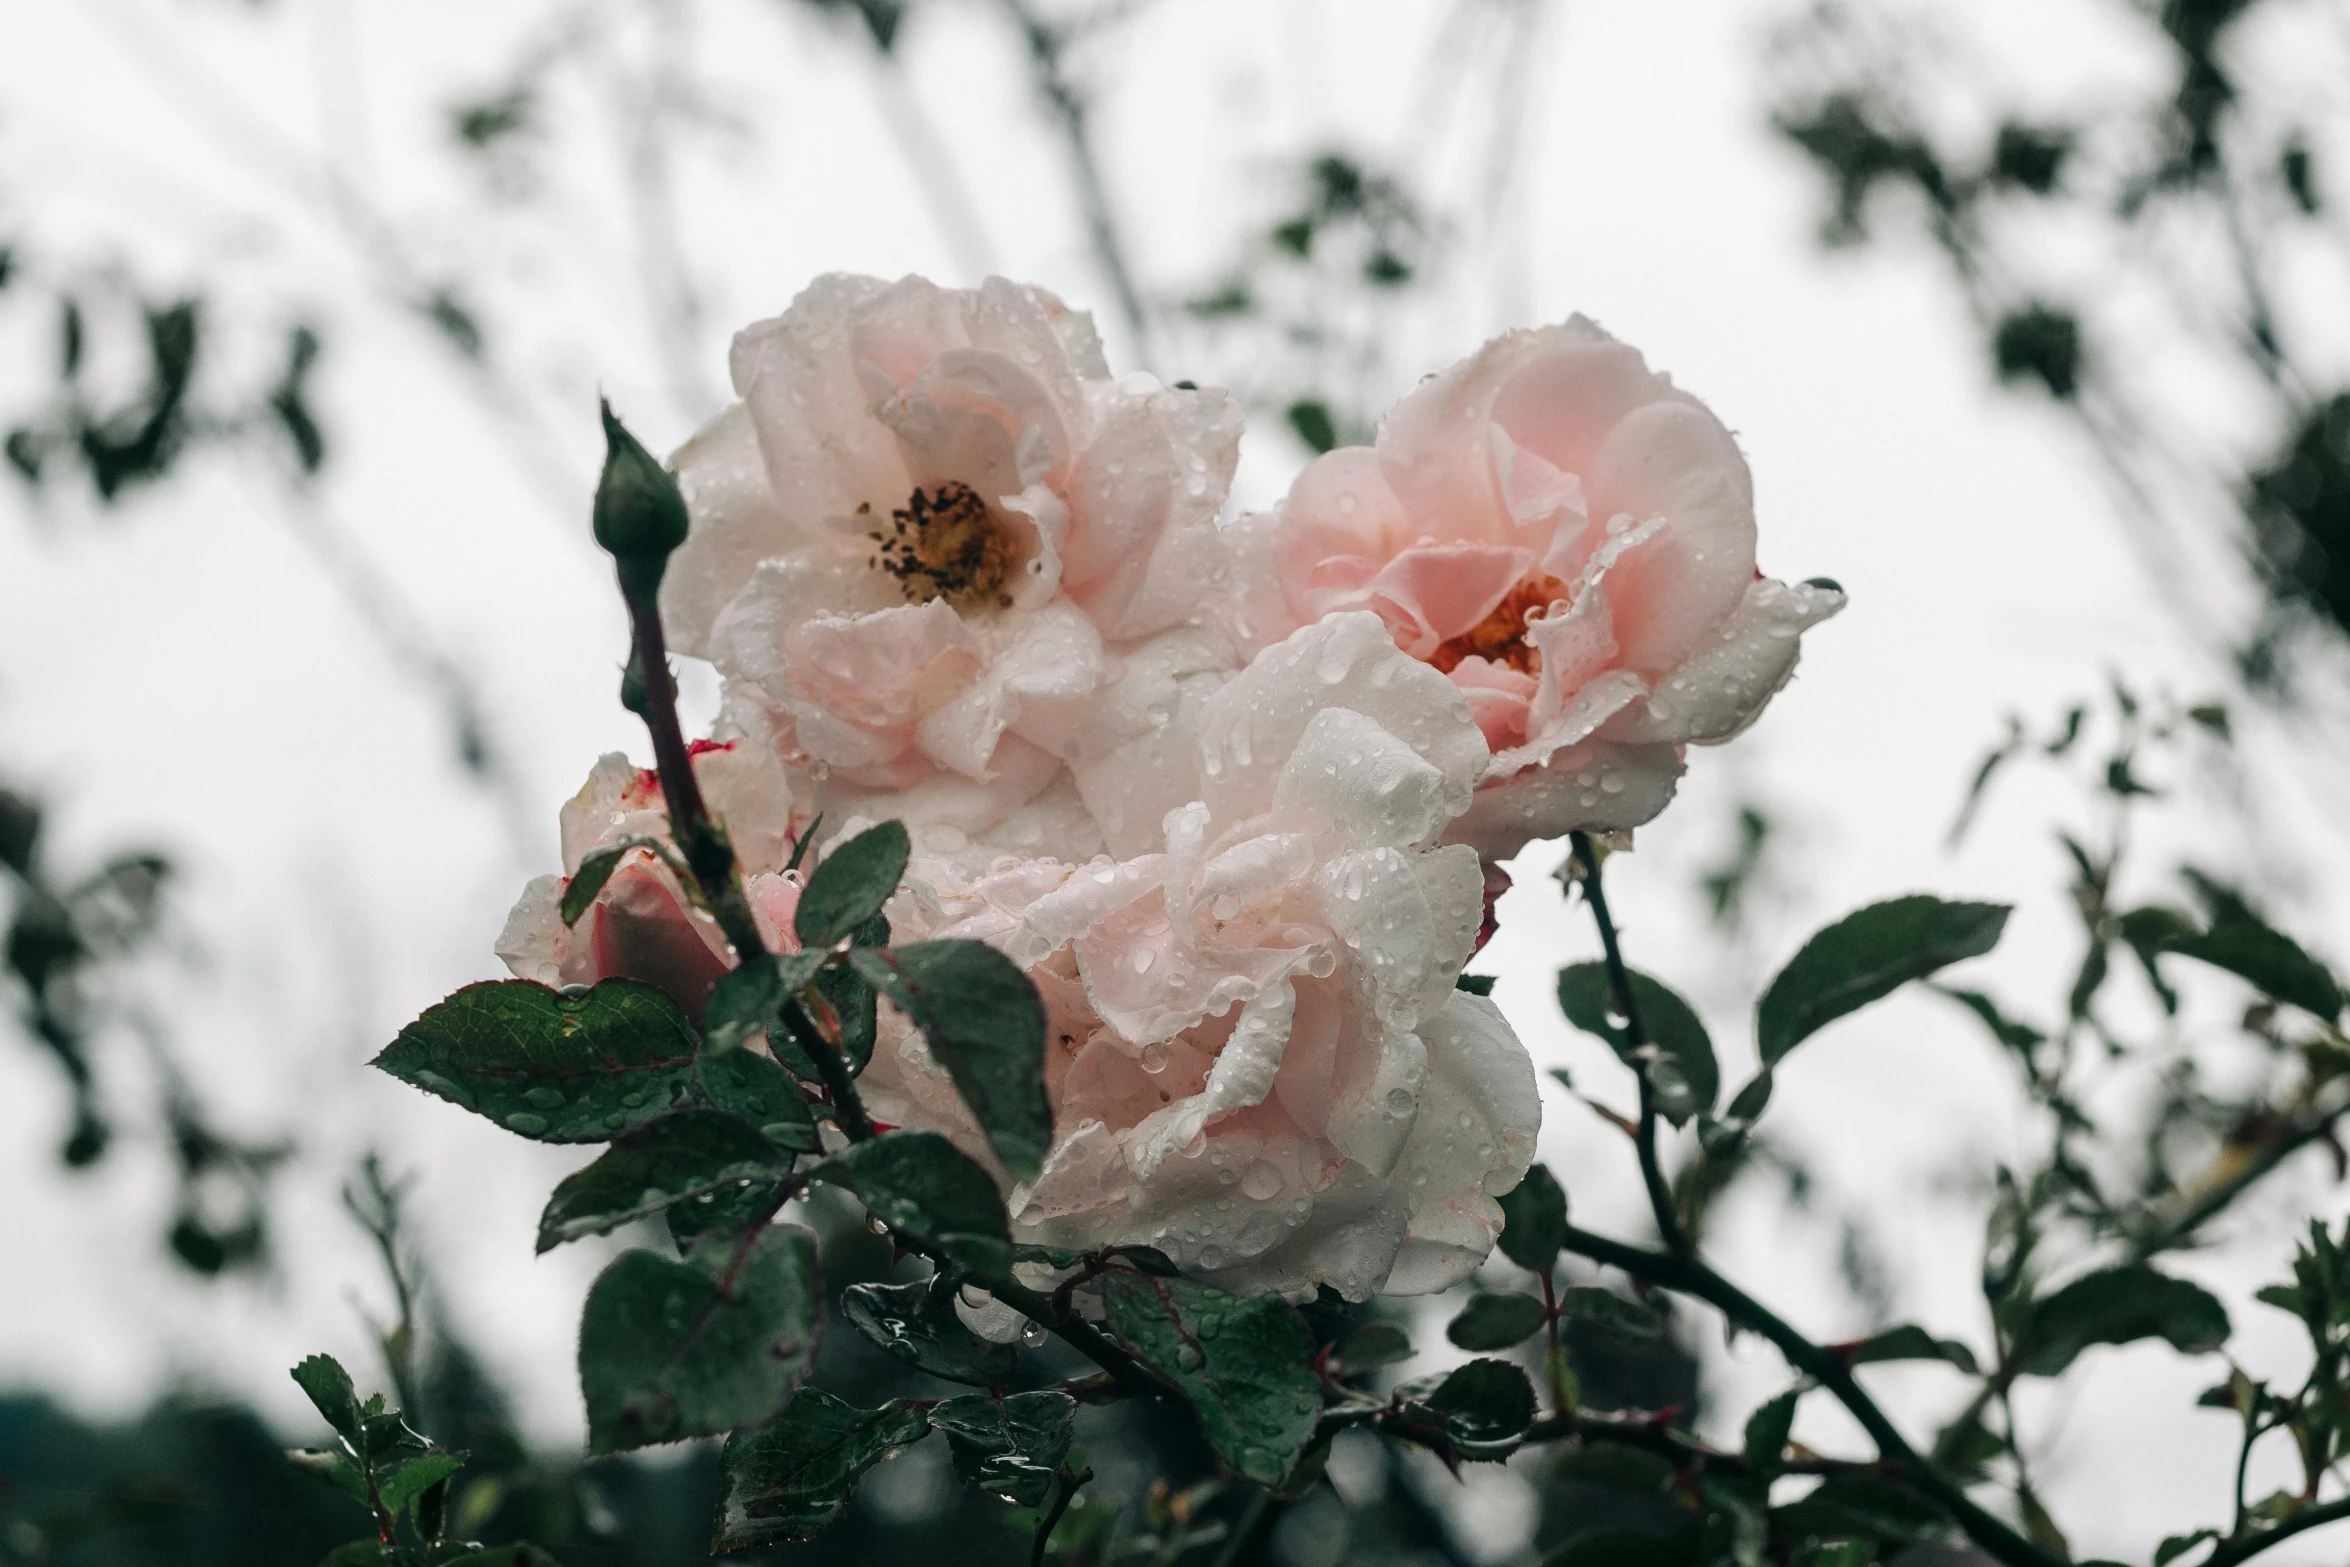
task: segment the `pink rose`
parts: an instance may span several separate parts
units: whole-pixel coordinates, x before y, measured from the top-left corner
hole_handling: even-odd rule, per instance
[[[1200,702],[1192,767],[1199,797],[1164,813],[1157,850],[1120,860],[1005,859],[980,874],[920,859],[890,915],[900,935],[987,939],[1030,972],[1048,1004],[1047,1073],[1057,1137],[1039,1178],[1008,1193],[1017,1237],[1067,1247],[1146,1242],[1224,1287],[1302,1296],[1327,1283],[1351,1298],[1442,1289],[1464,1277],[1487,1255],[1502,1222],[1494,1200],[1525,1172],[1541,1115],[1532,1064],[1492,1003],[1454,988],[1483,916],[1483,881],[1475,852],[1440,842],[1485,768],[1486,748],[1459,690],[1399,650],[1378,618],[1341,613],[1299,630]],[[881,1120],[942,1129],[983,1160],[986,1140],[919,1036],[891,1017],[862,1085]]]
[[[1500,860],[1536,837],[1630,828],[1653,818],[1672,797],[1686,744],[1725,741],[1747,725],[1793,672],[1801,631],[1841,609],[1845,595],[1830,583],[1787,585],[1758,574],[1751,476],[1732,436],[1711,412],[1589,321],[1578,316],[1562,326],[1506,334],[1403,398],[1382,421],[1375,447],[1333,450],[1305,469],[1278,510],[1236,524],[1234,626],[1246,643],[1259,646],[1333,612],[1375,612],[1404,651],[1446,673],[1463,694],[1493,750],[1492,767],[1453,836]]]
[[[558,987],[620,977],[642,980],[669,992],[698,1023],[709,988],[736,960],[716,922],[693,904],[661,856],[649,848],[630,849],[577,923],[566,927],[559,914],[563,892],[586,855],[633,837],[668,842],[669,822],[658,778],[615,752],[600,758],[587,782],[560,813],[564,874],[531,880],[510,914],[495,949],[514,975]],[[779,874],[792,849],[792,800],[782,770],[770,754],[740,742],[695,744],[694,770],[712,812],[728,830],[746,878],[746,890],[765,936],[789,951],[799,884]]]
[[[733,719],[811,777],[812,802],[838,821],[887,796],[875,810],[955,837],[1034,843],[1092,830],[1067,754],[1124,653],[1202,620],[1229,567],[1216,522],[1236,459],[1239,413],[1223,392],[1164,388],[1146,375],[1112,381],[1089,321],[1041,290],[992,278],[975,290],[831,275],[817,280],[780,316],[739,333],[730,360],[740,402],[704,427],[675,458],[694,524],[663,585],[663,615],[677,651],[711,658],[726,678]]]

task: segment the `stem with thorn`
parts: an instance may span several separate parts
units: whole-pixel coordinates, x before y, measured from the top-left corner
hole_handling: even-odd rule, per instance
[[[1667,1249],[1677,1255],[1691,1255],[1694,1250],[1679,1220],[1658,1154],[1658,1116],[1655,1091],[1648,1064],[1651,1047],[1640,1016],[1636,998],[1604,894],[1598,853],[1589,834],[1578,831],[1571,835],[1572,856],[1579,869],[1579,880],[1600,936],[1614,1004],[1624,1021],[1624,1036],[1638,1076],[1639,1111],[1635,1140],[1640,1167],[1654,1222]]]

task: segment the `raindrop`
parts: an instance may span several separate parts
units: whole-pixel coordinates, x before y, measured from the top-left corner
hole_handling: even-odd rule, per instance
[[[890,1233],[888,1225],[878,1217],[870,1217],[867,1222],[867,1230],[875,1236],[885,1236]]]
[[[1163,1043],[1153,1042],[1142,1047],[1139,1056],[1139,1063],[1146,1072],[1155,1075],[1164,1071],[1169,1063],[1169,1051]]]
[[[509,1129],[526,1136],[535,1135],[546,1130],[549,1122],[541,1115],[517,1111],[504,1116],[504,1123]]]
[[[1279,1171],[1269,1162],[1259,1161],[1250,1166],[1242,1182],[1242,1192],[1253,1201],[1268,1201],[1280,1191],[1283,1183]]]
[[[1047,1336],[1046,1330],[1041,1324],[1031,1321],[1021,1334],[1021,1343],[1026,1347],[1032,1349],[1039,1348],[1045,1343]]]

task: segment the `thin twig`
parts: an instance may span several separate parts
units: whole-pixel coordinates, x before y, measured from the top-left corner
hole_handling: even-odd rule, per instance
[[[1050,1508],[1034,1532],[1030,1559],[1031,1567],[1041,1567],[1052,1535],[1074,1499],[1077,1490],[1093,1478],[1093,1471],[1089,1466],[1072,1475],[1064,1471],[1059,1476],[1059,1491]]]
[[[1708,1302],[1734,1323],[1770,1340],[1792,1367],[1812,1377],[1855,1417],[1875,1442],[1884,1461],[1953,1516],[1970,1539],[2008,1567],[2062,1567],[2059,1559],[1974,1502],[1956,1482],[1915,1451],[1874,1401],[1861,1389],[1843,1358],[1807,1338],[1696,1258],[1644,1250],[1569,1226],[1565,1246],[1568,1251],[1617,1268],[1649,1282]]]

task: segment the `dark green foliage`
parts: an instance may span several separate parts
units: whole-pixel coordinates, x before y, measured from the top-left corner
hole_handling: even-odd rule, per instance
[[[1794,1417],[1803,1392],[1796,1388],[1766,1401],[1749,1416],[1743,1431],[1743,1455],[1754,1477],[1766,1483],[1783,1468]]]
[[[2274,460],[2248,474],[2249,499],[2261,526],[2256,533],[2260,554],[2282,591],[2318,606],[2338,624],[2350,624],[2350,391],[2339,391],[2309,408],[2285,434]]]
[[[1505,1221],[1498,1242],[1499,1249],[1512,1261],[1534,1273],[1547,1275],[1555,1265],[1569,1225],[1566,1195],[1546,1166],[1535,1163],[1516,1187],[1498,1199]]]
[[[593,507],[593,533],[598,544],[614,557],[625,592],[635,599],[647,600],[659,585],[669,554],[685,541],[689,527],[686,505],[674,476],[625,428],[606,401],[599,404],[608,448]]]
[[[1999,320],[1993,334],[1992,349],[1995,369],[2001,381],[2038,380],[2054,398],[2069,399],[2080,389],[2081,337],[2079,320],[2071,311],[2036,301],[2009,311]]]
[[[1326,402],[1318,399],[1301,399],[1290,404],[1286,412],[1286,417],[1291,429],[1310,451],[1319,454],[1328,452],[1339,444],[1336,422]]]
[[[603,1271],[588,1294],[581,1327],[578,1367],[588,1415],[590,1453],[600,1455],[760,1424],[774,1417],[792,1397],[811,1365],[824,1315],[814,1236],[794,1226],[771,1226],[738,1239],[723,1230],[705,1237],[681,1264],[644,1250],[626,1253]]]
[[[1011,1261],[1008,1220],[989,1174],[938,1132],[895,1131],[851,1146],[811,1172],[816,1177],[851,1189],[872,1215],[889,1227],[932,1244],[983,1279],[1002,1278]]]
[[[831,850],[819,864],[801,894],[794,917],[796,934],[804,949],[829,949],[878,916],[902,878],[910,852],[910,842],[904,824],[893,820],[880,823]]]
[[[1471,1297],[1465,1308],[1447,1325],[1447,1338],[1457,1347],[1476,1352],[1502,1350],[1519,1343],[1541,1330],[1549,1316],[1541,1300],[1522,1294],[1481,1292]]]
[[[1991,162],[1993,178],[2035,195],[2047,195],[2055,188],[2074,140],[2070,132],[2011,121],[2001,124],[1996,135]]]
[[[759,955],[725,973],[711,987],[704,1011],[705,1036],[712,1057],[726,1056],[765,1037],[780,1057],[800,1056],[794,1067],[811,1080],[818,1074],[786,1037],[779,1041],[772,1027],[785,1007],[813,980],[828,958],[820,949],[778,956]]]
[[[1757,1006],[1757,1041],[1764,1064],[1773,1066],[1797,1044],[1824,1025],[1877,1000],[1908,981],[1923,978],[1956,961],[1986,953],[1996,945],[2009,912],[2004,905],[1949,902],[1922,893],[1870,905],[1817,932],[1775,978]]]
[[[1401,1328],[1391,1323],[1374,1321],[1358,1329],[1342,1343],[1337,1358],[1345,1375],[1352,1376],[1411,1359],[1415,1351],[1410,1339]]]
[[[382,1561],[400,1567],[458,1559],[469,1547],[441,1545],[450,1481],[465,1465],[466,1454],[444,1451],[409,1426],[402,1411],[387,1409],[381,1394],[360,1402],[350,1375],[331,1356],[315,1355],[294,1366],[291,1374],[335,1434],[334,1446],[321,1450],[294,1450],[285,1455],[292,1468],[326,1484],[367,1508],[377,1539],[392,1539],[403,1517],[421,1546],[395,1549],[370,1539],[339,1548],[327,1560]]]
[[[888,948],[853,947],[848,955],[857,973],[884,995],[922,1031],[935,1057],[944,1065],[1005,1169],[1017,1179],[1035,1179],[1052,1138],[1051,1111],[1043,1079],[1045,1012],[1034,984],[1005,955],[977,941],[945,940]]]
[[[1602,1288],[1585,1286],[1570,1288],[1560,1293],[1558,1303],[1562,1314],[1600,1325],[1635,1338],[1656,1338],[1662,1331],[1662,1321],[1651,1308]]]
[[[655,987],[632,980],[605,980],[583,994],[562,994],[526,980],[486,982],[464,987],[411,1023],[371,1064],[394,1076],[533,1139],[555,1142],[600,1141],[654,1119],[690,1101],[699,1042],[678,1004]]]
[[[791,1155],[735,1116],[689,1109],[620,1136],[599,1158],[558,1185],[540,1219],[537,1243],[539,1253],[587,1235],[601,1234],[680,1202],[728,1188],[772,1182],[790,1171]]]
[[[1697,1525],[1691,1524],[1666,1535],[1625,1528],[1609,1528],[1577,1534],[1544,1560],[1544,1567],[1698,1567],[1704,1559]]]
[[[1066,1393],[1042,1390],[1003,1396],[983,1392],[949,1400],[929,1410],[930,1425],[948,1436],[957,1473],[963,1481],[1024,1507],[1042,1507],[1073,1439],[1076,1402]]]
[[[1772,117],[1773,128],[1811,157],[1832,188],[1832,211],[1822,227],[1822,241],[1832,246],[1855,244],[1866,238],[1868,209],[1874,193],[1886,184],[1912,184],[1936,207],[1948,205],[1952,190],[1940,160],[1923,139],[1895,125],[1881,103],[1862,90],[1836,90],[1807,105],[1780,109]]]
[[[1603,963],[1583,963],[1560,970],[1558,1000],[1570,1023],[1606,1041],[1634,1071],[1646,1070],[1655,1088],[1659,1112],[1678,1127],[1696,1114],[1711,1113],[1719,1091],[1719,1072],[1709,1034],[1688,1004],[1670,988],[1639,971],[1628,972],[1629,986],[1647,1044],[1655,1054],[1644,1062],[1637,1057],[1619,1013],[1607,968]]]
[[[921,1409],[894,1401],[875,1410],[858,1409],[816,1388],[803,1389],[775,1421],[763,1429],[740,1431],[728,1439],[721,1461],[725,1491],[712,1551],[720,1553],[808,1539],[839,1518],[862,1473],[897,1448],[922,1438],[930,1427]]]
[[[868,1340],[908,1366],[949,1381],[985,1387],[1000,1387],[1009,1380],[1019,1360],[1016,1347],[983,1340],[964,1326],[951,1307],[951,1286],[942,1289],[943,1280],[927,1279],[904,1284],[864,1283],[851,1286],[842,1296],[842,1314]]]
[[[1444,1443],[1460,1458],[1494,1461],[1508,1456],[1535,1416],[1536,1402],[1532,1386],[1519,1366],[1499,1360],[1478,1359],[1458,1367],[1426,1391],[1406,1402],[1407,1418],[1427,1420],[1431,1415]]]
[[[1103,1296],[1110,1326],[1138,1357],[1171,1379],[1191,1402],[1202,1432],[1220,1457],[1251,1479],[1270,1486],[1284,1480],[1311,1436],[1321,1409],[1318,1382],[1311,1368],[1312,1341],[1296,1312],[1276,1297],[1240,1297],[1185,1279],[1155,1277],[1121,1269],[1104,1275]]]
[[[718,1109],[756,1127],[760,1135],[783,1148],[802,1153],[816,1152],[821,1145],[808,1103],[790,1074],[770,1059],[745,1049],[723,1055],[705,1054],[696,1071],[703,1092]]]
[[[1972,1376],[1979,1369],[1972,1351],[1962,1342],[1934,1337],[1917,1325],[1903,1325],[1885,1330],[1843,1348],[1841,1354],[1847,1365],[1854,1366],[1893,1361],[1939,1360]]]
[[[2231,1329],[2223,1304],[2200,1286],[2162,1274],[2142,1264],[2128,1264],[2084,1275],[2032,1304],[2018,1334],[2013,1359],[2028,1374],[2053,1377],[2065,1371],[2085,1348],[2101,1344],[2121,1344],[2159,1337],[2184,1354],[2204,1354],[2223,1346]]]
[[[631,837],[590,852],[582,857],[578,868],[566,882],[559,904],[559,915],[566,926],[574,926],[588,910],[626,857],[635,850],[652,846],[652,840],[640,837]]]

